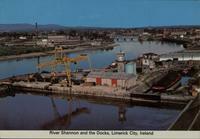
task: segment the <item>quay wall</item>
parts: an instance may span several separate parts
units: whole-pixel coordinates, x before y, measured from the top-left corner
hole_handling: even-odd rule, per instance
[[[134,95],[131,95],[127,90],[123,89],[108,87],[96,86],[92,87],[86,86],[88,87],[82,86],[73,86],[72,88],[66,87],[62,87],[58,85],[52,85],[54,86],[49,85],[46,83],[38,83],[38,87],[35,82],[33,86],[31,84],[33,83],[20,82],[22,83],[18,83],[10,84],[11,87],[12,85],[13,90],[25,92],[32,92],[45,95],[49,95],[54,94],[63,95],[82,96],[96,98],[104,98],[118,100],[129,101],[136,101],[154,103],[178,103],[185,104],[190,100],[194,98],[190,97],[172,96],[174,95],[162,97],[162,94],[151,94],[139,93],[141,97],[134,97]]]

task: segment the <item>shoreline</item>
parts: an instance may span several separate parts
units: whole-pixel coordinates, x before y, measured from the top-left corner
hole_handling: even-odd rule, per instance
[[[24,54],[16,55],[4,56],[0,56],[0,61],[15,60],[16,58],[16,60],[20,59],[29,58],[40,57],[49,56],[54,54],[54,50],[50,51],[42,52],[36,52]],[[84,51],[88,50],[89,51],[102,49],[106,49],[113,48],[117,46],[115,43],[111,43],[113,44],[108,44],[104,46],[100,45],[102,46],[97,46],[89,48],[90,47],[79,47],[72,49],[65,49],[64,48],[63,53],[68,53],[66,54],[72,53]]]
[[[137,87],[129,90],[120,89],[118,88],[114,88],[103,86],[83,86],[75,85],[71,88],[63,86],[63,87],[58,84],[52,84],[49,82],[34,82],[18,81],[12,82],[11,83],[10,78],[5,79],[1,80],[0,84],[3,86],[7,86],[7,88],[12,90],[25,92],[35,92],[36,94],[51,95],[49,94],[66,95],[70,95],[80,97],[94,98],[98,98],[122,101],[133,102],[138,101],[146,103],[156,103],[163,104],[161,103],[170,104],[185,104],[189,101],[193,99],[195,97],[189,96],[172,95],[160,94],[150,94],[144,93],[151,88],[145,87],[144,84],[139,86],[143,88],[144,89],[137,89]],[[160,79],[162,76],[159,75]],[[155,78],[158,78],[157,75]],[[149,80],[154,80],[154,78],[152,79]]]

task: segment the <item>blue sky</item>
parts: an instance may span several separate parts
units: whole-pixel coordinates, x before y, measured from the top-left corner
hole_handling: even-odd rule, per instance
[[[21,23],[29,23],[34,24],[36,21],[39,24],[56,24],[68,26],[82,26],[105,27],[132,27],[151,26],[174,25],[200,25],[200,0],[0,0],[0,24]]]

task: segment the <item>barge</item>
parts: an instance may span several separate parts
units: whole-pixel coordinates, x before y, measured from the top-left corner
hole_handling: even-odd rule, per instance
[[[164,92],[166,91],[175,85],[177,85],[181,79],[181,74],[179,72],[175,71],[172,71],[168,72],[168,74],[156,83],[152,85],[152,88],[151,88],[153,92]]]

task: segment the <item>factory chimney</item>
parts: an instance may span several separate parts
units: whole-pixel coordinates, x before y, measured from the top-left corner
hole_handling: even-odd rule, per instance
[[[38,36],[38,25],[36,21],[35,26],[35,30],[36,40],[36,44],[37,46]]]

